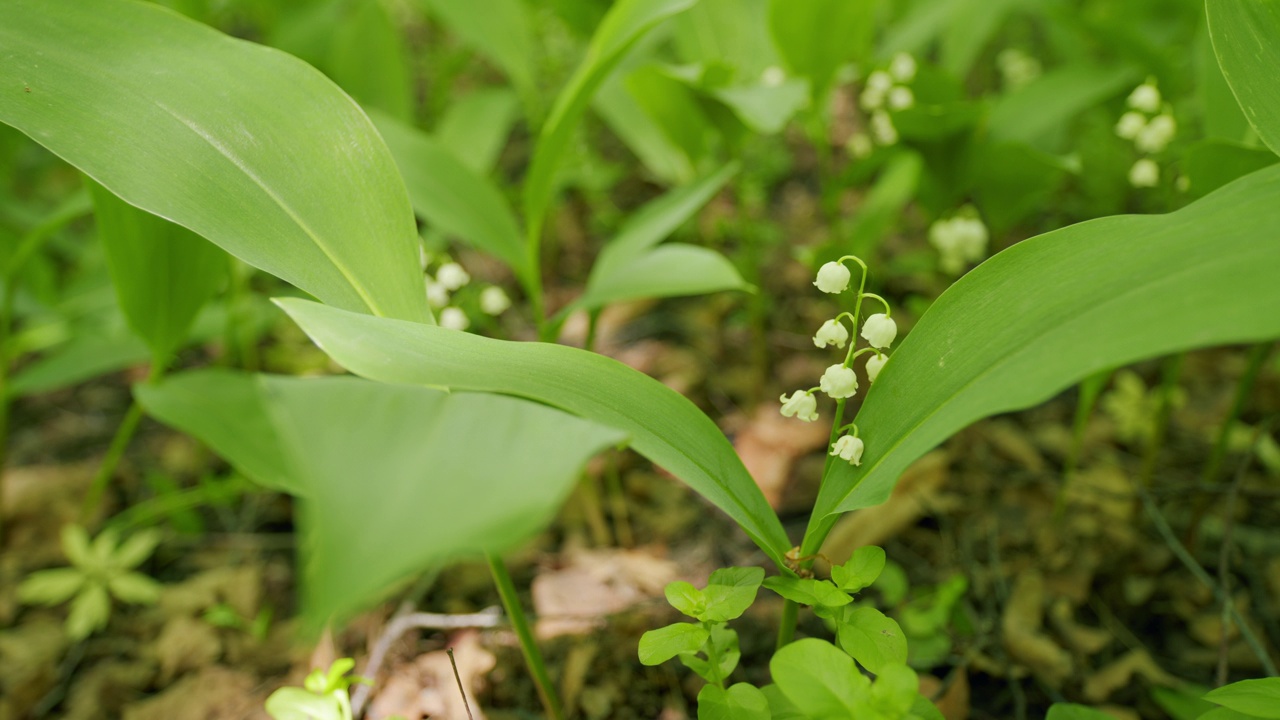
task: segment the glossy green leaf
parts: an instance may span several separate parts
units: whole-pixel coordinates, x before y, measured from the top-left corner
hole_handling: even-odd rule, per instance
[[[661,128],[651,119],[628,91],[619,72],[602,85],[592,103],[594,109],[611,129],[636,155],[648,170],[665,183],[676,184],[689,182],[694,174],[691,160],[666,136]]]
[[[1253,136],[1253,132],[1222,72],[1210,38],[1208,26],[1204,25],[1200,29],[1195,41],[1194,53],[1196,92],[1200,112],[1203,118],[1205,135],[1209,138],[1241,143],[1249,136]]]
[[[738,683],[726,689],[715,685],[708,684],[700,691],[697,699],[698,707],[698,720],[771,720],[769,701],[761,690],[746,683]]]
[[[1142,359],[1198,347],[1267,340],[1280,336],[1280,282],[1276,282],[1280,245],[1274,241],[1280,222],[1280,167],[1271,167],[1241,179],[1172,214],[1148,216],[1118,216],[1085,222],[1018,243],[969,272],[938,298],[896,350],[869,391],[856,419],[866,448],[861,467],[836,462],[824,478],[802,552],[816,552],[837,514],[886,501],[895,481],[910,463],[969,423],[986,416],[1032,406],[1093,373]]]
[[[849,593],[854,593],[859,591],[875,582],[885,568],[886,562],[886,555],[884,550],[877,546],[867,546],[856,549],[849,561],[841,565],[836,565],[831,568],[832,581],[842,590]]]
[[[534,39],[527,4],[522,0],[485,0],[478,2],[471,0],[420,0],[431,11],[439,16],[459,38],[499,66],[523,94],[536,92],[535,70],[538,66],[536,61]]]
[[[1280,155],[1280,86],[1276,82],[1276,70],[1280,65],[1280,4],[1274,0],[1207,0],[1206,5],[1210,35],[1222,72],[1252,127],[1272,151]]]
[[[414,114],[414,89],[409,70],[409,57],[400,29],[389,13],[382,0],[363,0],[345,5],[341,17],[329,27],[330,43],[323,67],[334,81],[364,106],[376,108],[405,122],[411,121]]]
[[[631,96],[647,116],[653,120],[668,140],[678,148],[691,162],[696,163],[705,157],[713,137],[713,128],[702,107],[702,102],[696,89],[691,87],[681,79],[673,76],[663,66],[652,64],[638,68],[626,76],[624,83]]]
[[[776,46],[789,70],[809,79],[815,104],[820,104],[830,88],[838,68],[843,64],[867,56],[874,27],[875,0],[771,0],[769,11],[769,27]]]
[[[1064,130],[1072,118],[1087,109],[1135,84],[1139,77],[1132,68],[1100,67],[1085,65],[1072,65],[1048,72],[1026,85],[1003,96],[992,106],[988,123],[989,138],[994,142],[1017,142],[1030,144],[1050,151],[1052,143],[1046,145],[1045,137]]]
[[[758,589],[764,579],[764,569],[759,567],[727,568],[718,570],[712,573],[707,586],[702,593],[705,598],[705,607],[698,619],[705,622],[726,622],[740,617],[755,601]]]
[[[591,41],[585,58],[567,85],[560,93],[538,139],[524,185],[524,213],[530,236],[536,244],[540,235],[543,219],[555,192],[557,170],[565,156],[568,143],[595,91],[631,47],[644,35],[663,21],[693,5],[697,0],[620,0],[606,14]]]
[[[600,281],[590,286],[585,294],[575,303],[575,307],[594,308],[617,302],[637,299],[695,295],[727,290],[748,290],[752,287],[744,280],[730,261],[718,252],[705,248],[678,243],[669,243],[650,250],[613,275],[612,280]]]
[[[638,651],[640,662],[645,665],[658,665],[682,654],[699,652],[709,635],[708,631],[702,626],[690,623],[676,623],[665,627],[644,632],[639,642]]]
[[[0,87],[21,90],[0,92],[0,122],[13,125],[133,205],[183,225],[249,263],[281,277],[336,307],[415,321],[430,321],[416,259],[416,233],[406,193],[389,153],[361,110],[320,72],[279,51],[235,39],[155,5],[129,0],[84,0],[76,3],[12,0],[6,3],[0,37],[7,58],[0,65]]]
[[[225,279],[229,259],[220,249],[185,228],[129,205],[93,181],[87,181],[94,203],[98,234],[105,247],[107,259],[120,306],[130,326],[150,347],[153,362],[164,365],[185,341],[200,310]]]
[[[443,392],[422,387],[373,383],[349,377],[301,379],[210,370],[181,374],[159,384],[137,387],[136,396],[150,414],[201,439],[256,481],[300,496],[305,572],[304,605],[311,622],[346,616],[405,578],[463,554],[481,551],[499,552],[530,536],[548,523],[572,487],[586,458],[624,438],[622,433],[535,403],[494,395]]]
[[[699,618],[705,608],[706,600],[702,592],[686,581],[673,581],[666,586],[664,590],[665,597],[671,606],[689,617]]]
[[[1259,147],[1249,147],[1239,143],[1222,140],[1207,139],[1197,142],[1188,148],[1184,157],[1184,171],[1188,181],[1187,192],[1190,198],[1199,198],[1239,178],[1279,162],[1276,154]]]
[[[1204,699],[1232,710],[1261,718],[1275,719],[1280,717],[1280,678],[1272,677],[1239,681],[1213,690],[1204,695]]]
[[[836,607],[847,605],[853,601],[851,597],[837,588],[829,581],[813,578],[803,578],[781,575],[768,578],[764,581],[764,586],[785,598],[797,603],[809,606]]]
[[[417,324],[372,318],[296,299],[277,301],[322,349],[350,371],[375,380],[509,394],[542,402],[629,433],[633,448],[680,479],[731,516],[778,565],[791,546],[778,519],[720,429],[683,396],[651,378],[609,358],[566,346],[538,343],[507,342]]]
[[[1000,236],[1020,222],[1043,212],[1068,174],[1068,167],[1061,159],[1021,143],[985,143],[975,147],[970,164],[974,198],[982,217],[988,225],[993,235]]]
[[[1244,713],[1224,707],[1215,707],[1197,718],[1197,720],[1259,720],[1259,716]],[[1077,718],[1073,720],[1092,720],[1092,718]]]
[[[748,83],[758,80],[767,68],[780,65],[781,61],[770,33],[768,20],[769,0],[700,0],[695,6],[672,21],[676,49],[683,62],[698,64],[717,64],[736,70],[735,80]]]
[[[489,88],[472,92],[451,102],[435,129],[435,135],[442,144],[456,155],[460,161],[478,175],[484,176],[491,172],[518,117],[518,102],[516,96],[507,88]]]
[[[865,606],[849,609],[837,620],[837,635],[840,646],[870,672],[878,674],[888,665],[905,663],[907,656],[907,640],[897,622],[872,607]]]
[[[425,133],[381,113],[369,112],[400,168],[415,211],[430,223],[446,233],[501,259],[523,276],[527,263],[518,224],[508,204],[494,183],[471,169],[441,142]]]
[[[786,645],[776,652],[770,662],[770,671],[775,683],[788,701],[809,718],[855,717],[857,712],[856,701],[860,691],[865,692],[870,682],[856,669],[853,659],[830,643],[816,638],[805,638]]]
[[[1202,699],[1202,696],[1209,688],[1190,685],[1175,688],[1155,687],[1151,689],[1151,699],[1169,716],[1170,720],[1197,720],[1206,712],[1215,708],[1215,705]]]

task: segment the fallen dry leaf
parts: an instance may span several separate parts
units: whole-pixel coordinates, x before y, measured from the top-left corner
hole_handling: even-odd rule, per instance
[[[737,434],[734,443],[737,453],[773,509],[778,509],[792,468],[797,458],[826,445],[830,430],[819,423],[805,423],[782,417],[770,403],[759,408],[742,430]]]
[[[1094,655],[1111,643],[1112,635],[1104,629],[1085,626],[1078,623],[1074,616],[1074,610],[1070,602],[1066,598],[1060,597],[1051,602],[1049,615],[1054,628],[1073,650],[1086,656]]]
[[[475,720],[484,720],[484,715],[474,694],[483,687],[485,676],[496,666],[496,657],[482,646],[478,629],[462,630],[451,637],[451,645],[459,674],[456,678],[447,652],[442,650],[423,654],[411,662],[401,663],[394,667],[387,679],[374,693],[367,716],[371,720],[381,720],[397,715],[413,720],[429,717],[433,720],[468,720],[468,705]],[[466,692],[466,703],[457,688],[459,678]]]
[[[270,720],[263,707],[266,695],[254,690],[259,684],[254,676],[219,666],[208,666],[194,674],[184,677],[156,696],[128,706],[124,709],[123,720]]]
[[[841,564],[847,561],[856,549],[870,545],[880,545],[914,524],[927,513],[944,511],[956,504],[955,499],[942,494],[941,489],[949,478],[950,455],[944,450],[935,450],[920,458],[904,472],[886,503],[875,507],[846,514],[836,524],[822,547],[822,553],[831,563]]]
[[[25,621],[17,627],[0,633],[0,695],[9,715],[0,714],[0,717],[21,717],[52,688],[58,677],[58,664],[69,642],[61,621],[45,616],[39,616]]]
[[[1001,623],[1004,647],[1012,658],[1055,687],[1060,687],[1065,680],[1071,676],[1074,664],[1070,654],[1042,632],[1043,622],[1043,610],[1046,599],[1044,579],[1037,571],[1027,571],[1019,575],[1004,613]]]
[[[540,573],[532,582],[532,599],[537,616],[536,633],[540,639],[549,639],[560,635],[585,633],[600,625],[605,617],[625,610],[639,602],[661,596],[665,585],[678,577],[675,563],[647,549],[570,550],[567,554],[568,564],[562,568]]]
[[[949,684],[944,684],[943,680],[931,675],[924,674],[919,677],[919,692],[933,703],[946,720],[968,720],[970,713],[970,688],[966,671],[963,667],[956,669]]]
[[[1115,691],[1130,684],[1135,674],[1158,686],[1175,687],[1180,681],[1159,667],[1144,649],[1135,649],[1086,677],[1082,688],[1084,697],[1090,702],[1099,703],[1107,699]]]

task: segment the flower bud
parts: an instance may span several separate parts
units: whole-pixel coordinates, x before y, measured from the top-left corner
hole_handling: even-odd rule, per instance
[[[852,369],[837,363],[827,368],[820,380],[820,389],[831,397],[837,399],[852,397],[856,392],[858,385],[856,373]]]
[[[1176,134],[1176,122],[1172,115],[1162,114],[1151,119],[1141,131],[1134,138],[1135,147],[1142,153],[1158,153],[1163,151],[1173,139]]]
[[[1135,88],[1129,96],[1127,100],[1128,105],[1133,108],[1148,113],[1154,113],[1159,110],[1161,102],[1161,96],[1157,88],[1152,84],[1148,82]]]
[[[443,264],[437,271],[436,281],[450,291],[454,291],[466,285],[470,282],[470,276],[462,266],[453,262]]]
[[[889,73],[896,81],[905,83],[909,82],[914,78],[917,71],[917,64],[914,58],[909,54],[901,51],[892,58],[889,69]]]
[[[1138,137],[1147,126],[1147,121],[1145,117],[1142,113],[1135,111],[1131,111],[1125,113],[1120,119],[1115,127],[1115,131],[1118,136],[1124,139],[1133,140]]]
[[[842,459],[847,461],[853,465],[860,466],[864,448],[864,444],[862,440],[851,435],[842,435],[834,444],[829,453],[832,456],[838,456]]]
[[[878,354],[868,359],[866,363],[866,370],[867,376],[870,382],[874,382],[880,373],[888,359],[888,355]]]
[[[897,111],[905,110],[911,108],[914,104],[914,96],[912,92],[909,88],[903,86],[893,87],[889,93],[888,98],[888,105],[890,109]]]
[[[881,145],[892,145],[898,142],[899,135],[888,114],[882,111],[876,111],[871,115],[869,126],[872,135],[876,142]]]
[[[511,305],[511,301],[501,287],[497,286],[489,286],[482,291],[479,299],[479,303],[482,311],[490,315],[498,315],[506,311]]]
[[[454,307],[448,307],[441,311],[439,319],[440,326],[446,329],[464,331],[470,324],[469,319],[461,309]]]
[[[819,269],[814,285],[824,292],[834,294],[842,292],[848,287],[851,277],[851,271],[841,263],[835,261],[826,263]]]
[[[813,338],[816,347],[821,348],[834,344],[837,348],[844,348],[849,336],[848,330],[839,322],[836,319],[825,321]]]
[[[880,349],[888,348],[895,338],[897,331],[896,324],[891,318],[879,312],[868,317],[864,323],[860,334],[873,347]]]
[[[1148,158],[1143,158],[1136,161],[1129,172],[1128,178],[1131,185],[1136,188],[1154,187],[1159,184],[1159,176],[1160,172],[1159,167],[1156,162]]]
[[[808,423],[819,418],[816,407],[816,399],[807,391],[797,390],[789,398],[784,394],[780,396],[780,400],[783,404],[780,411],[784,417],[795,417]]]

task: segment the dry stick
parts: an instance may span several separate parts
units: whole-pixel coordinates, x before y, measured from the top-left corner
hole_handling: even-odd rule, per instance
[[[1177,538],[1173,530],[1155,504],[1147,488],[1141,483],[1134,483],[1146,511],[1160,534],[1175,555],[1192,574],[1199,581],[1212,591],[1216,599],[1226,602],[1230,609],[1231,618],[1238,624],[1242,636],[1255,654],[1269,677],[1277,676],[1277,669],[1257,637],[1245,622],[1239,611],[1226,597],[1219,586]]]
[[[501,624],[501,614],[498,608],[492,607],[478,613],[468,614],[456,614],[410,613],[394,618],[384,629],[370,654],[369,659],[360,675],[374,682],[391,647],[403,634],[414,629],[449,630],[472,628],[492,628]],[[359,718],[372,690],[370,685],[360,685],[354,691],[352,697],[353,715]]]
[[[464,687],[459,674],[453,650],[451,647],[446,649],[460,694],[469,720],[475,720],[471,711]]]

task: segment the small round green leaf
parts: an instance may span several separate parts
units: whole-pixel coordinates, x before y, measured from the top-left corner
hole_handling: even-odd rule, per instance
[[[671,605],[685,615],[700,619],[706,605],[706,600],[702,592],[686,581],[675,581],[666,585],[665,592],[666,598]]]
[[[658,665],[678,655],[698,652],[708,638],[709,632],[701,626],[689,623],[677,623],[659,629],[648,631],[640,638],[638,653],[641,663],[645,665]]]
[[[831,567],[832,579],[841,590],[852,593],[869,586],[877,579],[885,567],[886,557],[884,550],[876,546],[869,546],[857,549],[847,563]]]
[[[839,645],[870,672],[878,674],[891,664],[905,662],[907,658],[907,644],[906,639],[897,622],[873,607],[858,607],[846,613],[837,628]]]
[[[1240,681],[1213,690],[1205,695],[1204,699],[1236,711],[1262,718],[1273,719],[1280,718],[1280,678],[1265,678]]]
[[[703,687],[698,696],[698,720],[767,720],[771,718],[768,699],[760,689],[746,683],[738,683],[726,689],[710,684]]]
[[[866,692],[870,682],[858,670],[850,656],[828,642],[813,638],[806,638],[787,645],[776,652],[770,663],[772,677],[786,699],[808,717],[849,717],[856,709],[855,705],[860,695]]]
[[[804,605],[828,607],[840,607],[852,603],[852,598],[828,581],[809,578],[805,579],[786,576],[774,576],[765,580],[763,585],[787,599]]]

